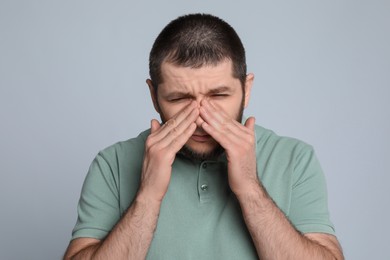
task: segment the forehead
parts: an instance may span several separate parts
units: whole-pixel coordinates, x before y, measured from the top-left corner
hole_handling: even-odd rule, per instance
[[[233,77],[233,68],[231,60],[226,60],[215,65],[206,65],[199,68],[184,67],[167,62],[162,62],[161,69],[162,83],[158,86],[164,89],[169,88],[169,89],[176,88],[187,88],[196,87],[201,88],[210,87],[214,87],[218,85],[230,86],[233,87],[237,84],[240,84],[239,80]]]

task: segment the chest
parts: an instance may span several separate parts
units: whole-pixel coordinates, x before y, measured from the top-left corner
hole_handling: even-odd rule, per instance
[[[175,165],[168,190],[161,207],[158,223],[152,243],[148,253],[148,259],[257,259],[256,252],[242,216],[237,200],[228,187],[226,168],[224,164],[208,162],[183,168],[179,165]]]

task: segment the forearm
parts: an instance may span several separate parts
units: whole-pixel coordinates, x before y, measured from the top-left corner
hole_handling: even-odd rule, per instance
[[[331,248],[325,246],[304,236],[297,231],[288,220],[284,214],[274,203],[260,183],[256,183],[247,194],[243,194],[238,197],[246,224],[251,235],[260,258],[263,259],[343,259],[341,251],[338,251],[337,245]]]
[[[70,259],[143,259],[146,257],[157,223],[160,208],[160,204],[155,202],[152,203],[142,199],[138,196],[132,205],[106,238],[97,244],[86,247]]]

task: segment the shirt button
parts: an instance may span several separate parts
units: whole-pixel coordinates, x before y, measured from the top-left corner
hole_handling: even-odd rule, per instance
[[[201,184],[201,189],[202,191],[206,191],[208,189],[208,185],[207,184],[203,184],[202,186]]]
[[[202,168],[205,168],[203,169],[207,168],[207,163],[204,163],[202,166]]]

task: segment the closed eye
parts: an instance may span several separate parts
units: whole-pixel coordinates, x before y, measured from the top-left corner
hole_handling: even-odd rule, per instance
[[[167,101],[174,103],[175,102],[177,102],[184,101],[190,99],[190,97],[178,97],[176,98],[172,98]]]
[[[219,93],[217,94],[213,94],[210,96],[217,98],[229,97],[228,96],[230,95],[226,94]]]

